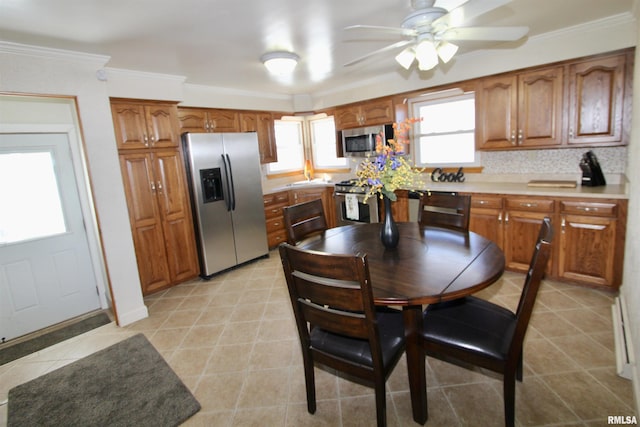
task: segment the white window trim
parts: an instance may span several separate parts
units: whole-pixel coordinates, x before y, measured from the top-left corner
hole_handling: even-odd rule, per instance
[[[420,118],[419,110],[422,105],[429,104],[449,102],[465,98],[475,98],[475,92],[464,92],[462,89],[456,88],[436,92],[424,94],[419,97],[415,98],[409,100],[409,110],[412,117]],[[420,127],[420,123],[418,122],[413,124],[413,142],[414,148],[412,151],[412,155],[414,163],[417,167],[435,168],[466,167],[481,167],[481,152],[476,149],[474,152],[474,162],[458,162],[454,164],[446,163],[447,164],[430,163],[426,164],[419,162],[420,156],[420,149],[419,138],[424,135],[419,133]],[[448,135],[463,134],[467,131],[459,131],[455,132],[442,133],[442,135]],[[475,136],[475,126],[474,128],[474,138]]]

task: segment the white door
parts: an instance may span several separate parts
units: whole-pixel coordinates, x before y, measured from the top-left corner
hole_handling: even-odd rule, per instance
[[[0,134],[0,339],[9,340],[94,310],[101,306],[83,218],[69,145],[69,136],[65,133],[33,133],[29,134]]]

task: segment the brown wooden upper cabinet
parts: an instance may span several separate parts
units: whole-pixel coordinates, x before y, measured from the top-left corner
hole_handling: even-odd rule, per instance
[[[214,109],[183,107],[178,107],[178,118],[180,129],[180,133],[189,132],[195,133],[212,132],[240,132],[239,112],[235,110]]]
[[[240,115],[240,132],[257,132],[260,157],[260,163],[266,163],[277,162],[277,150],[275,136],[274,118],[272,113],[266,112],[242,112]]]
[[[477,102],[476,136],[479,150],[531,147],[545,147],[561,145],[562,140],[562,127],[563,109],[562,104],[564,83],[563,66],[510,75],[486,78],[482,81]]]
[[[585,61],[573,64],[569,68],[570,81],[569,86],[569,116],[568,143],[572,146],[581,144],[618,145],[623,141],[623,120],[628,120],[629,112],[625,102],[630,102],[624,94],[631,90],[625,87],[627,67],[627,59],[631,62],[632,58],[625,55],[619,55]]]
[[[476,101],[476,145],[479,150],[493,150],[614,145],[627,145],[629,136],[627,130],[630,126],[633,53],[630,49],[622,52],[567,62],[481,79]]]
[[[394,111],[392,98],[376,100],[355,104],[335,108],[335,120],[336,130],[340,130],[364,126],[393,123],[394,119]]]
[[[112,99],[111,107],[118,149],[133,149],[177,147],[179,143],[175,126],[177,122],[177,113],[175,104],[142,102],[138,103],[128,100],[118,100]]]

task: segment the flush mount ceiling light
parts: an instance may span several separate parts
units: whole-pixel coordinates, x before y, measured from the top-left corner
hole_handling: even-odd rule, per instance
[[[299,56],[294,53],[285,51],[278,51],[274,52],[270,52],[265,54],[261,57],[261,61],[272,75],[286,75],[292,73],[296,66],[299,59]]]

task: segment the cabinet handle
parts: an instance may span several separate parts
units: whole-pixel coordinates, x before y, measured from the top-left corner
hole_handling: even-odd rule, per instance
[[[145,134],[143,134],[144,143],[145,147],[148,147],[149,145],[149,140],[147,135]]]
[[[155,136],[152,135],[149,139],[150,139],[151,145],[154,146],[155,144]]]
[[[478,204],[483,205],[488,203],[488,201],[484,200],[480,200],[479,199]]]
[[[162,185],[160,181],[157,182],[157,187],[159,192],[162,192]]]
[[[565,217],[562,217],[561,224],[561,232],[564,234],[565,233],[566,221]]]
[[[520,203],[520,206],[522,207],[533,208],[531,207],[536,207],[539,205],[536,203]]]
[[[502,221],[502,212],[500,212],[498,216],[498,222],[501,223]]]
[[[509,221],[509,215],[508,211],[505,215],[505,219],[504,221],[506,225]]]
[[[574,136],[574,130],[571,128],[569,131],[569,138],[573,138]]]
[[[278,211],[278,209],[272,209],[271,212],[273,213],[277,213]]]
[[[597,212],[598,210],[598,208],[596,207],[589,207],[577,206],[576,209],[581,210],[587,212]]]
[[[275,222],[274,225],[274,226],[278,226],[281,224],[279,222]]]
[[[516,138],[515,131],[514,129],[511,133],[511,142],[515,143]]]
[[[155,183],[152,180],[150,183],[151,190],[154,194],[156,191]]]
[[[523,141],[523,133],[522,129],[519,129],[518,132],[518,141],[521,142]]]

